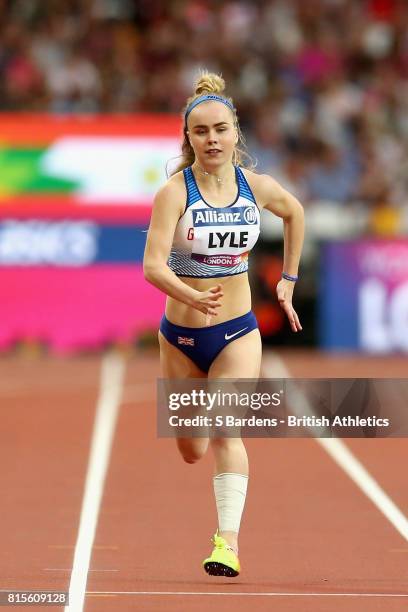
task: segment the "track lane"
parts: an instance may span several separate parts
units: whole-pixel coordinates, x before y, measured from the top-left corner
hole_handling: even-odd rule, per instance
[[[200,612],[215,604],[220,611],[260,610],[338,612],[389,610],[399,612],[406,609],[407,599],[379,598],[346,598],[346,592],[405,593],[406,546],[396,532],[312,440],[247,440],[252,472],[241,538],[242,575],[235,581],[212,579],[201,571],[201,560],[210,550],[209,538],[214,529],[215,510],[211,486],[211,457],[194,466],[185,465],[177,454],[173,440],[156,439],[156,411],[153,391],[159,371],[156,353],[131,360],[88,579],[86,610],[195,611]],[[36,587],[67,590],[77,530],[99,379],[100,359],[71,360],[0,359],[0,391],[3,432],[0,456],[5,471],[2,530],[3,544],[0,554],[2,588],[28,589]],[[403,470],[407,457],[405,440],[348,440],[353,450],[403,510],[407,501]],[[88,591],[136,591],[235,592],[295,592],[344,593],[344,598],[324,597],[188,596],[132,596]]]
[[[347,444],[354,454],[376,478],[378,482],[405,515],[408,516],[408,490],[405,466],[408,465],[408,444],[406,439],[402,438],[394,438],[390,439],[348,439]],[[408,542],[401,538],[398,548],[390,548],[390,552],[401,554],[404,553],[408,554]]]
[[[248,500],[240,539],[243,574],[235,581],[213,579],[202,573],[201,560],[210,550],[209,538],[214,529],[215,511],[211,487],[211,460],[209,456],[195,466],[184,465],[174,449],[174,440],[157,440],[155,429],[156,418],[153,397],[149,397],[147,381],[151,379],[152,395],[159,372],[157,359],[153,356],[143,360],[135,360],[129,364],[127,385],[137,392],[122,406],[97,536],[97,543],[103,548],[94,552],[91,568],[104,563],[119,571],[109,574],[90,573],[87,591],[232,591],[345,593],[344,599],[283,597],[266,601],[259,597],[240,599],[216,596],[144,596],[88,594],[86,611],[101,611],[115,609],[153,611],[206,610],[210,604],[222,610],[265,610],[278,605],[280,610],[311,610],[319,612],[390,610],[400,612],[408,606],[405,599],[355,599],[345,597],[347,593],[407,593],[405,564],[398,555],[390,554],[389,550],[401,546],[401,538],[376,509],[313,440],[247,440],[251,465],[251,476]],[[117,551],[108,548],[117,544]]]
[[[0,359],[0,403],[1,425],[0,463],[2,467],[2,508],[0,562],[1,588],[20,590],[67,590],[77,529],[78,514],[82,497],[83,482],[98,385],[99,359],[25,359],[13,357]],[[50,609],[42,606],[35,609]]]

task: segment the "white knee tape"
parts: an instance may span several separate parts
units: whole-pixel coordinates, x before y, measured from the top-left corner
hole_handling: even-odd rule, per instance
[[[248,481],[248,476],[235,473],[223,473],[214,477],[213,481],[218,517],[219,531],[230,531],[239,532],[240,524],[246,497]]]

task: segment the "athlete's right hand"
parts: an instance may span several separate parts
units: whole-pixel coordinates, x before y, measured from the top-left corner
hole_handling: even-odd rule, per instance
[[[217,316],[217,309],[222,305],[220,301],[223,296],[222,286],[219,284],[206,291],[196,291],[192,303],[192,307],[207,315],[213,316]]]

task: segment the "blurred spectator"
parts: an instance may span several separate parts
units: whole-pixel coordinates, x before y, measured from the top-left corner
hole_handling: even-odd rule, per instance
[[[74,49],[66,54],[67,55],[61,64],[53,65],[50,69],[47,76],[47,83],[49,92],[51,96],[51,110],[57,112],[84,112],[88,111],[93,112],[100,110],[99,97],[101,86],[99,73],[93,63],[78,50]]]
[[[258,172],[272,172],[305,202],[321,200],[343,203],[355,200],[371,205],[380,200],[385,189],[393,208],[405,206],[408,193],[408,1],[402,0],[231,0],[62,0],[0,0],[0,111],[46,111],[58,113],[109,112],[179,112],[191,90],[192,82],[199,68],[221,71],[238,108],[240,120],[251,151],[258,160]]]
[[[345,202],[349,200],[353,194],[357,177],[357,165],[353,157],[351,152],[342,151],[322,142],[318,142],[315,146],[315,156],[307,180],[310,200],[324,200],[330,202]]]

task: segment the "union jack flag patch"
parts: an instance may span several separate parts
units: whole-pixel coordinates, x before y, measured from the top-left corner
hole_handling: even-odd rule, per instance
[[[194,338],[193,338],[178,336],[178,341],[177,339],[178,344],[186,345],[190,346],[194,346],[195,345]]]

